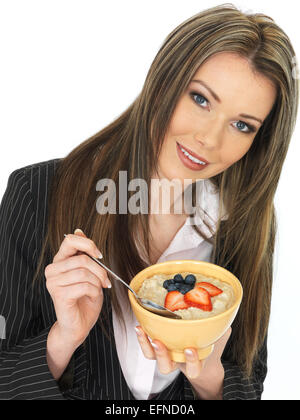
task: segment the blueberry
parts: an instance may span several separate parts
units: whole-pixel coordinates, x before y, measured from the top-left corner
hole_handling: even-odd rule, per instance
[[[193,287],[196,281],[196,279],[194,275],[190,274],[186,276],[184,282],[184,283],[188,285],[193,285]]]
[[[178,290],[178,286],[177,288],[176,284],[170,284],[167,289],[169,291],[167,292],[173,291],[177,291]]]
[[[174,277],[175,284],[176,283],[183,283],[184,281],[184,280],[181,274],[176,274]]]
[[[163,282],[163,287],[166,289],[168,289],[170,285],[174,285],[175,283],[173,279],[168,279]]]
[[[180,287],[179,291],[183,294],[185,294],[194,288],[193,287],[192,285],[184,284]]]
[[[165,280],[163,283],[163,287],[166,289],[168,289],[168,288],[171,283],[171,281],[169,280]]]

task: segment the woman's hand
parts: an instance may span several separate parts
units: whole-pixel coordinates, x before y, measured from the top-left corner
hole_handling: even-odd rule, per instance
[[[101,257],[101,254],[93,241],[87,238],[83,232],[78,230],[75,234],[70,234],[66,236],[62,243],[58,252],[53,259],[53,263],[47,266],[45,270],[45,276],[47,280],[46,285],[54,304],[57,320],[55,327],[57,336],[63,337],[65,343],[76,348],[83,342],[96,322],[102,309],[103,299],[103,293],[102,288],[110,287],[110,282],[108,278],[106,270],[101,267],[85,254],[77,255],[84,251],[97,258]]]
[[[223,336],[215,343],[213,352],[205,360],[199,360],[197,350],[193,348],[189,348],[185,349],[185,353],[186,363],[178,363],[171,360],[168,350],[164,344],[158,340],[150,341],[145,333],[140,326],[136,328],[139,343],[144,355],[147,359],[157,360],[159,371],[163,374],[167,374],[177,369],[181,370],[190,382],[200,399],[221,399],[223,386],[224,374],[224,370],[221,361],[221,357],[231,333],[230,327]]]

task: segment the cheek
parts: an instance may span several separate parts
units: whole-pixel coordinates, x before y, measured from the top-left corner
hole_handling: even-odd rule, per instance
[[[193,124],[195,124],[195,116],[191,115],[187,107],[178,106],[170,122],[168,133],[171,136],[179,136],[189,134],[193,128]]]
[[[253,139],[249,140],[238,139],[235,141],[229,141],[224,144],[222,148],[222,150],[220,154],[222,162],[229,165],[233,164],[241,159],[249,150],[250,149],[253,142]]]

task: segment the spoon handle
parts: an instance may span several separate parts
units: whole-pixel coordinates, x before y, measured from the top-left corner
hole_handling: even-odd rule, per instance
[[[116,279],[122,283],[138,298],[138,297],[134,290],[123,280],[116,274],[102,263],[99,259],[89,255],[90,254],[84,253],[87,255],[101,266],[107,271]]]

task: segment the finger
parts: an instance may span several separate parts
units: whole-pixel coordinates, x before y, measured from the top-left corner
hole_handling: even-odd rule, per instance
[[[90,283],[86,282],[82,283],[72,284],[68,286],[59,288],[56,293],[55,298],[57,300],[63,301],[67,303],[72,304],[82,297],[86,296],[90,298],[93,302],[97,301],[101,298],[103,293],[101,287],[100,289]]]
[[[163,374],[168,374],[177,369],[177,366],[176,362],[172,361],[168,350],[164,344],[158,340],[153,340],[151,344],[154,349],[158,366],[159,371]]]
[[[200,361],[199,359],[197,350],[196,350],[192,348],[188,349],[185,349],[184,353],[185,355],[186,362],[185,371],[185,375],[190,379],[194,379],[200,376],[202,368],[203,368],[203,361]]]
[[[106,270],[101,267],[85,254],[81,254],[83,255],[78,255],[70,257],[65,260],[53,263],[47,266],[45,270],[45,274],[47,278],[56,277],[62,273],[65,273],[77,269],[82,269],[90,272],[100,279],[102,287],[111,287],[111,284],[107,274]]]
[[[80,229],[78,227],[76,230],[75,228],[74,234],[76,234],[80,236],[86,237],[85,233]]]
[[[232,328],[230,326],[227,331],[226,331],[222,337],[222,338],[225,342],[225,344],[227,343],[228,339],[229,339],[232,332]]]
[[[91,239],[81,236],[77,234],[68,234],[64,239],[57,254],[56,254],[52,262],[58,262],[75,255],[78,251],[82,251],[87,253],[97,258],[102,258],[102,254],[98,249],[95,244]]]
[[[214,345],[214,351],[212,355],[212,356],[216,358],[220,358],[223,353],[223,352],[228,341],[232,331],[231,327],[229,327],[229,328],[223,335]]]
[[[77,228],[76,230],[75,228],[74,234],[82,237],[87,237],[82,230]],[[78,255],[82,255],[83,253],[82,251],[78,251],[77,254]]]
[[[150,342],[147,336],[140,326],[134,327],[137,334],[138,341],[141,347],[141,349],[146,359],[154,360],[156,359],[154,350],[150,343]]]
[[[105,287],[112,288],[111,283],[108,277],[106,270],[104,270],[101,266],[93,264],[94,269],[96,265],[101,274],[101,271],[104,275],[105,279],[103,287]],[[83,231],[81,229],[77,228],[76,230],[75,228],[74,234],[83,237],[87,237]],[[103,258],[101,251],[99,256],[98,254],[98,258]],[[78,254],[80,255],[83,253],[80,251],[78,251]],[[89,258],[90,262],[92,262],[91,258],[90,260]],[[101,275],[100,278],[102,278]],[[95,274],[97,275],[96,272]]]
[[[78,268],[80,269],[68,271],[62,275],[47,278],[46,286],[50,294],[54,292],[56,288],[61,287],[66,287],[74,284],[85,283],[89,283],[98,289],[102,288],[102,284],[100,279],[88,270],[82,268]]]

